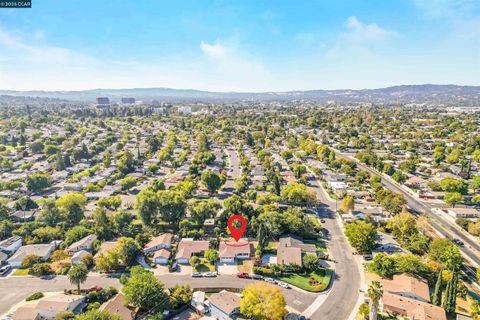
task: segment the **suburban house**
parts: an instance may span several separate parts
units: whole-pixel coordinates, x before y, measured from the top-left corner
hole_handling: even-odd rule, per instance
[[[220,263],[234,263],[238,259],[248,259],[251,254],[251,246],[247,239],[241,239],[237,242],[230,239],[221,239],[220,241],[218,255]]]
[[[480,211],[476,209],[472,208],[462,208],[456,207],[458,208],[450,208],[446,209],[448,214],[456,219],[461,218],[480,218]]]
[[[18,268],[22,266],[22,262],[24,258],[30,255],[36,255],[40,257],[44,261],[48,260],[50,256],[57,246],[57,243],[54,241],[48,244],[40,244],[26,245],[19,248],[13,256],[8,259],[8,263],[13,267]]]
[[[54,295],[42,298],[35,304],[22,306],[16,310],[13,316],[13,320],[35,320],[39,319],[44,320],[53,320],[58,313],[70,311],[77,314],[81,312],[85,305],[84,303],[85,297],[80,295],[67,295],[63,293],[59,293]]]
[[[28,222],[33,221],[37,212],[37,210],[18,210],[14,212],[9,216],[16,222]]]
[[[9,238],[2,241],[0,241],[0,250],[12,253],[18,250],[22,245],[22,238],[19,236],[13,236]]]
[[[99,309],[101,311],[105,311],[111,314],[117,315],[123,320],[131,320],[135,318],[137,312],[136,310],[132,310],[125,306],[125,298],[123,294],[119,292],[116,296],[102,304]]]
[[[171,244],[173,235],[169,233],[165,233],[161,235],[153,238],[146,244],[143,250],[145,254],[149,254],[158,251],[162,249],[171,249]]]
[[[303,255],[308,254],[312,254],[316,255],[316,246],[313,244],[305,244],[301,238],[290,236],[281,236],[277,248],[277,252],[276,263],[279,264],[286,265],[291,264],[302,265],[302,259]]]
[[[420,320],[447,320],[445,311],[442,307],[434,305],[430,303],[430,297],[429,288],[427,282],[423,279],[405,274],[394,275],[393,280],[383,279],[381,281],[383,286],[384,292],[383,296],[380,302],[380,307],[383,313],[390,313],[411,319]]]
[[[92,251],[94,242],[97,238],[97,236],[92,234],[91,234],[70,245],[67,249],[67,251],[69,255],[73,255],[75,253],[83,250],[84,251]]]
[[[155,252],[153,258],[153,262],[156,264],[165,265],[167,264],[171,254],[170,251],[169,251],[165,249],[161,249],[161,250]]]
[[[232,319],[232,317],[240,312],[240,297],[236,294],[224,290],[218,293],[213,294],[209,298],[204,304],[209,307],[210,311],[210,315],[214,318],[221,320],[228,319]]]
[[[188,264],[190,258],[194,255],[199,256],[203,256],[204,251],[209,248],[209,241],[203,240],[193,240],[193,238],[183,238],[178,245],[177,252],[175,258],[177,263],[184,264]]]
[[[82,250],[73,254],[71,258],[72,264],[79,264],[83,263],[83,259],[92,253],[89,252],[84,250]]]
[[[117,247],[118,243],[118,241],[106,241],[102,243],[101,242],[100,248],[94,257],[96,258],[97,257],[101,254],[104,254],[110,250],[111,250]]]

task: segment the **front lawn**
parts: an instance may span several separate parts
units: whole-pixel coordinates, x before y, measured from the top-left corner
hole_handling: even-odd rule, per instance
[[[318,271],[310,273],[309,275],[302,275],[296,274],[286,277],[281,277],[280,280],[307,291],[312,292],[321,292],[327,289],[330,283],[333,274],[332,270],[328,269],[322,269]]]
[[[207,261],[203,259],[202,258],[201,262],[194,267],[195,272],[201,272],[199,273],[210,272],[214,272],[215,270],[215,266],[211,264]]]
[[[25,276],[29,274],[29,269],[27,268],[23,268],[25,269],[16,269],[14,273],[13,272],[12,276]]]

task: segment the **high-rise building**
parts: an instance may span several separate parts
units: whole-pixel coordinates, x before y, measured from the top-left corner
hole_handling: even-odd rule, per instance
[[[97,106],[100,107],[105,107],[110,105],[110,102],[108,97],[97,97]]]
[[[135,104],[135,98],[131,97],[124,97],[122,98],[121,99],[121,103],[124,104]]]

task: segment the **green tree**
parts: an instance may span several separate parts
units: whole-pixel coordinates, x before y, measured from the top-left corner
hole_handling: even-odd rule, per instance
[[[313,254],[305,254],[302,259],[302,262],[303,266],[306,270],[311,272],[316,271],[320,268],[320,262],[321,260],[317,255]]]
[[[225,181],[225,177],[217,174],[214,171],[210,170],[206,170],[202,172],[201,176],[201,180],[204,185],[210,193],[215,193],[218,191]]]
[[[290,204],[305,205],[313,204],[317,201],[316,195],[313,189],[307,187],[306,185],[297,183],[290,183],[281,190],[281,196],[284,200],[286,202]]]
[[[36,220],[45,224],[49,226],[54,226],[61,222],[62,220],[62,216],[60,211],[53,200],[46,200],[43,205],[42,208],[36,217]]]
[[[127,303],[133,306],[148,310],[164,305],[168,302],[168,297],[164,290],[164,285],[159,281],[156,278],[152,273],[140,266],[133,266],[130,271],[130,277],[127,282],[122,291],[123,291]]]
[[[86,313],[81,314],[76,317],[76,320],[121,320],[121,317],[117,315],[111,314],[106,311],[99,311],[98,309],[94,309],[94,310],[87,311]]]
[[[56,204],[62,211],[68,224],[75,225],[79,223],[84,217],[83,211],[87,200],[85,196],[82,193],[74,192],[62,196],[56,200]]]
[[[159,207],[159,212],[162,217],[162,220],[175,224],[179,222],[185,215],[186,207],[186,201],[179,192],[167,190],[163,191],[163,190],[157,192]]]
[[[49,175],[40,173],[34,173],[30,175],[29,175],[26,180],[26,186],[29,191],[34,192],[42,190],[46,188],[50,185],[51,178]]]
[[[141,191],[136,197],[135,206],[138,211],[139,217],[143,224],[148,226],[152,223],[152,219],[156,216],[160,205],[158,199],[157,194],[147,188]]]
[[[437,280],[435,286],[434,292],[432,296],[432,304],[439,306],[441,305],[442,293],[442,271],[441,269],[438,273]]]
[[[70,269],[68,273],[69,282],[77,286],[77,291],[79,295],[80,293],[80,287],[82,283],[86,282],[88,275],[88,271],[87,267],[83,264],[74,264]]]
[[[350,243],[357,251],[362,252],[370,252],[375,246],[375,241],[377,233],[375,228],[372,224],[362,221],[356,221],[356,222],[345,225],[345,233]]]
[[[34,265],[42,262],[42,261],[41,257],[37,255],[31,254],[32,255],[27,255],[22,261],[22,266],[26,268],[30,268]]]
[[[205,259],[206,259],[212,264],[216,263],[215,262],[218,258],[218,251],[213,249],[207,249],[204,254]]]
[[[170,294],[169,301],[170,308],[175,309],[177,309],[184,306],[189,303],[192,297],[192,292],[191,288],[187,285],[188,286],[181,286],[177,285],[174,287],[169,289]]]
[[[429,251],[428,255],[430,259],[436,261],[440,263],[449,270],[457,270],[463,262],[462,256],[458,248],[451,240],[444,238],[435,238],[430,244]]]
[[[98,257],[95,260],[96,269],[97,269],[102,272],[108,273],[113,272],[119,269],[120,265],[120,258],[121,258],[119,253],[117,249],[112,249],[104,253],[100,253]]]
[[[53,274],[54,272],[51,267],[49,263],[44,262],[35,264],[29,269],[28,274],[35,276],[40,277]]]
[[[279,288],[270,284],[264,283],[257,283],[246,286],[242,293],[240,305],[240,312],[244,315],[249,318],[263,320],[282,320],[287,313],[285,298],[283,294]]]
[[[118,242],[117,249],[120,255],[120,259],[121,263],[127,266],[130,266],[134,264],[136,260],[136,258],[140,252],[140,247],[137,242],[133,239],[132,238],[122,237],[124,238],[120,238]]]
[[[452,206],[453,208],[458,202],[462,202],[464,200],[464,196],[461,193],[457,192],[446,192],[443,199],[445,203]]]
[[[396,272],[395,260],[391,257],[383,253],[379,253],[374,256],[373,262],[368,265],[369,272],[370,271],[377,274],[383,278],[391,278]]]
[[[372,320],[377,320],[378,316],[378,304],[380,300],[383,296],[383,288],[379,281],[372,281],[372,282],[369,286],[367,292],[367,294],[370,299],[370,312],[369,319]]]
[[[344,197],[341,202],[341,207],[342,211],[346,213],[350,213],[353,212],[354,208],[354,199],[352,196],[348,195]]]

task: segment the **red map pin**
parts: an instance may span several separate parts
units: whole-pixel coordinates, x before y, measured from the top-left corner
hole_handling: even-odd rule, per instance
[[[234,215],[229,218],[228,223],[228,228],[234,239],[238,242],[239,240],[242,236],[246,229],[246,221],[244,217],[240,215]],[[241,224],[240,228],[234,228],[233,224],[235,220],[237,220],[241,222]]]

